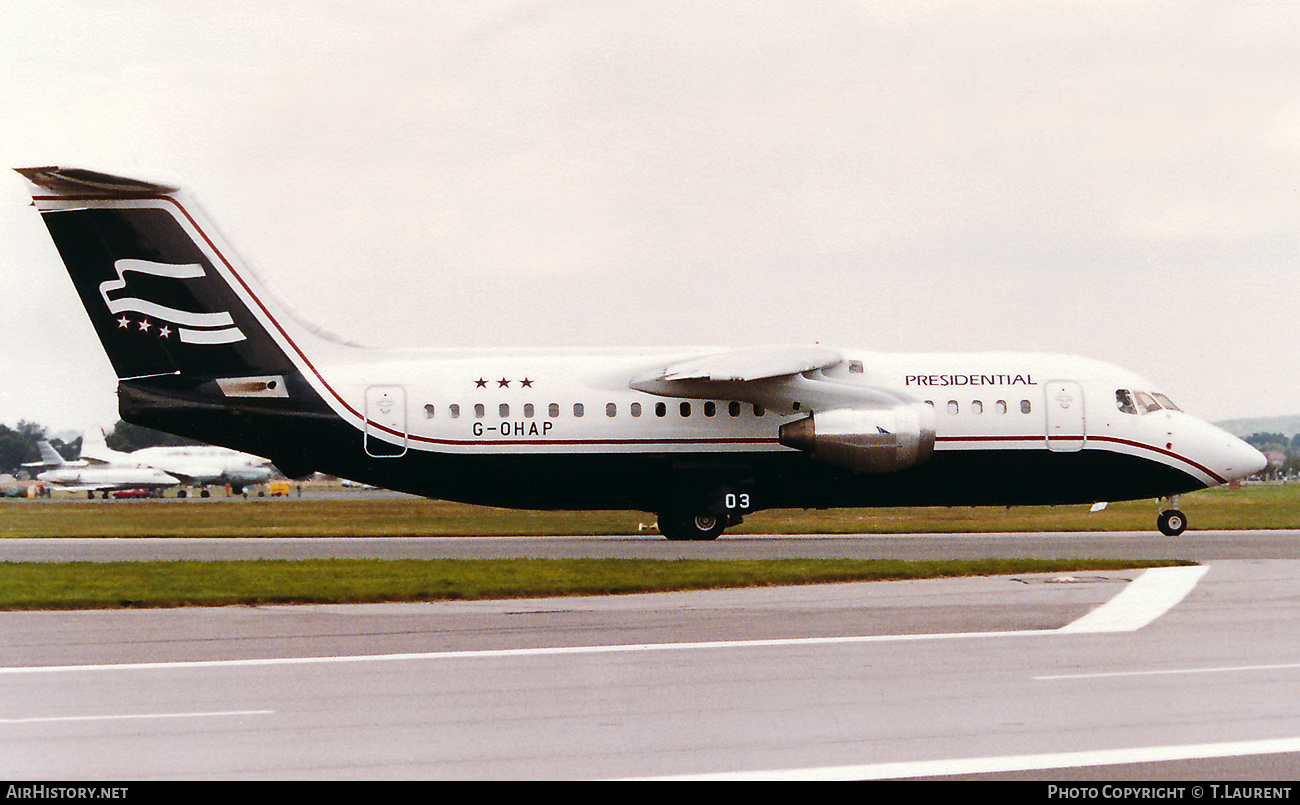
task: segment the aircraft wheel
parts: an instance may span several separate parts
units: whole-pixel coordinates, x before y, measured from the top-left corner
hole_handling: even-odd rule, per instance
[[[210,497],[210,492],[206,489],[202,489],[200,492],[200,497],[205,498]]]
[[[1187,520],[1184,514],[1180,510],[1172,509],[1160,513],[1157,520],[1157,525],[1160,532],[1166,536],[1179,536],[1187,529]]]
[[[187,497],[187,490],[182,489],[177,492],[177,498],[182,498],[182,499]]]
[[[675,541],[704,541],[713,540],[719,537],[727,525],[727,519],[709,514],[676,514],[666,513],[658,517],[660,531],[667,539]]]

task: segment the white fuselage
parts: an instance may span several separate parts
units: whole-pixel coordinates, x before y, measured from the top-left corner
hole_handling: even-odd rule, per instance
[[[194,485],[218,485],[228,483],[238,485],[263,483],[271,477],[271,470],[266,460],[227,448],[211,446],[187,446],[161,447],[140,448],[127,455],[129,460],[141,466],[151,467],[176,476]]]
[[[776,440],[780,425],[804,415],[811,406],[771,408],[729,400],[671,399],[630,389],[628,379],[653,366],[708,352],[698,349],[550,352],[440,352],[435,356],[397,355],[359,365],[318,366],[317,390],[336,412],[362,430],[374,456],[399,455],[409,450],[460,453],[539,454],[750,452],[791,452]],[[1211,487],[1258,471],[1258,453],[1233,436],[1170,406],[1126,412],[1117,404],[1117,391],[1152,395],[1160,389],[1135,374],[1096,360],[1036,353],[887,354],[844,349],[845,362],[818,375],[818,380],[890,391],[901,399],[930,404],[934,408],[935,452],[995,450],[1070,452],[1097,450],[1137,456],[1175,467]]]
[[[93,491],[144,488],[156,489],[178,485],[180,480],[157,469],[128,467],[102,466],[81,467],[59,468],[41,473],[37,476],[38,480],[67,491]]]

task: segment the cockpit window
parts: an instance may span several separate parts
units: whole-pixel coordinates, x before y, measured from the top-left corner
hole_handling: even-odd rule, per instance
[[[1138,411],[1133,399],[1131,392],[1125,389],[1120,389],[1116,391],[1116,403],[1118,410],[1124,413],[1137,415]]]
[[[1121,412],[1131,414],[1142,414],[1154,412],[1164,409],[1176,411],[1181,411],[1169,398],[1162,394],[1120,389],[1116,391],[1116,406]]]
[[[1155,401],[1151,396],[1145,392],[1139,391],[1135,391],[1137,404],[1143,413],[1153,412],[1160,410],[1160,404]]]
[[[1182,410],[1166,396],[1159,393],[1152,393],[1152,395],[1159,403],[1165,409],[1177,411],[1181,411]]]

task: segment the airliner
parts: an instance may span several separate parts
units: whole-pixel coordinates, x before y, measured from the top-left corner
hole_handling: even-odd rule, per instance
[[[209,497],[207,486],[229,484],[234,494],[242,494],[246,486],[267,482],[271,478],[272,471],[267,460],[228,448],[208,445],[148,447],[129,452],[116,451],[108,448],[101,431],[84,436],[81,457],[107,462],[120,466],[145,467],[160,470],[191,486],[199,486],[201,497]],[[185,496],[184,489],[178,495]]]
[[[37,480],[64,491],[86,492],[88,497],[93,498],[95,492],[102,492],[105,498],[109,492],[133,489],[160,490],[181,484],[177,478],[154,468],[131,466],[121,466],[109,463],[83,460],[75,462],[66,461],[46,442],[39,442],[43,462],[51,468],[36,475]]]
[[[360,347],[307,322],[277,297],[181,186],[75,168],[18,168],[117,374],[120,415],[129,422],[267,457],[290,478],[319,471],[398,491],[498,507],[568,510],[636,510],[654,513],[662,536],[675,540],[711,540],[752,512],[769,508],[1084,504],[1153,499],[1159,531],[1176,536],[1188,526],[1178,496],[1249,476],[1265,467],[1265,457],[1243,441],[1184,412],[1152,382],[1121,368],[1086,358],[1033,353],[892,354],[814,344],[731,348],[395,350]]]

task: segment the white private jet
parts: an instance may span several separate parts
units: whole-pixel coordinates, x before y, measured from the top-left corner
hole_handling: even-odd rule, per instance
[[[1177,535],[1187,526],[1176,496],[1251,475],[1265,466],[1263,454],[1231,435],[1181,411],[1148,381],[1111,365],[1081,358],[1028,353],[890,354],[810,346],[733,349],[369,349],[345,342],[306,323],[272,294],[187,194],[175,186],[71,168],[19,168],[116,371],[121,416],[130,422],[268,457],[292,478],[316,471],[427,496],[505,507],[549,509],[633,509],[657,513],[661,532],[670,539],[713,539],[747,513],[764,508],[1066,504],[1152,498],[1160,501],[1159,529]]]
[[[58,467],[68,468],[88,466],[88,462],[83,459],[68,461],[52,447],[51,443],[47,441],[41,441],[36,444],[42,460],[31,462],[25,462],[21,466],[31,472],[39,469],[43,470]]]
[[[51,468],[36,475],[37,480],[64,491],[83,491],[93,498],[96,491],[107,497],[109,492],[135,489],[160,490],[181,484],[177,478],[159,470],[147,467],[123,466],[90,460],[66,461],[46,442],[40,442],[40,446],[43,462]]]
[[[177,478],[187,485],[200,487],[202,497],[208,497],[207,486],[222,486],[229,484],[234,494],[241,494],[246,486],[263,483],[270,479],[272,471],[267,460],[225,447],[204,445],[188,446],[159,446],[143,448],[129,452],[117,451],[108,447],[102,431],[84,436],[81,457],[122,466],[145,467],[157,469]]]

